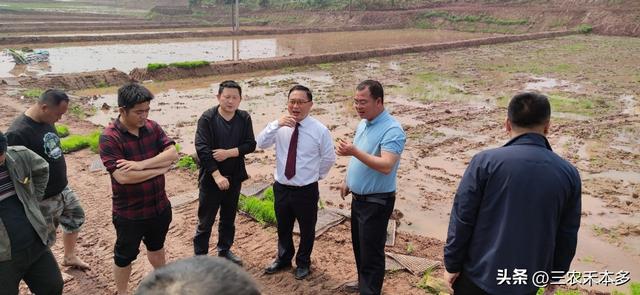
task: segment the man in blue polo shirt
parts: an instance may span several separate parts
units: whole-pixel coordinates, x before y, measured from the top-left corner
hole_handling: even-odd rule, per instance
[[[382,289],[385,267],[385,256],[384,252],[387,225],[395,204],[396,178],[400,157],[406,141],[406,136],[399,122],[392,117],[384,108],[384,93],[382,85],[378,81],[366,80],[357,85],[354,101],[355,108],[359,116],[363,119],[358,125],[353,143],[339,140],[337,144],[337,154],[341,156],[352,156],[347,171],[346,179],[341,188],[341,198],[345,196],[351,191],[353,198],[351,209],[351,223],[352,241],[358,275],[358,282],[346,285],[349,291],[359,290],[360,294],[380,294]]]
[[[456,295],[473,294],[536,294],[538,288],[533,284],[532,277],[536,272],[545,272],[552,280],[560,278],[568,270],[575,253],[581,214],[581,180],[576,168],[553,152],[545,136],[549,129],[551,109],[547,97],[534,93],[522,93],[513,97],[508,106],[508,116],[505,125],[511,137],[510,141],[502,147],[485,151],[474,156],[464,174],[455,196],[450,218],[447,241],[444,249],[445,279]],[[551,294],[556,285],[551,285],[546,294]]]

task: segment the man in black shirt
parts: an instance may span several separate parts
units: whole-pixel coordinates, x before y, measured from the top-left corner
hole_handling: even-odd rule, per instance
[[[27,111],[16,118],[9,128],[7,134],[9,146],[23,146],[35,152],[49,163],[49,180],[40,207],[49,227],[49,246],[55,245],[57,225],[61,223],[63,230],[64,254],[62,265],[74,267],[81,269],[86,269],[90,267],[76,255],[75,248],[80,228],[85,219],[84,212],[74,192],[68,187],[68,183],[65,159],[60,146],[60,139],[54,125],[68,109],[69,98],[62,90],[49,89],[43,93]]]
[[[60,271],[51,250],[47,247],[48,227],[40,211],[38,199],[43,195],[48,179],[48,165],[46,161],[33,152],[21,146],[7,148],[6,137],[0,131],[0,287],[0,294],[18,295],[19,284],[22,279],[34,294],[62,294],[63,283]]]
[[[250,114],[245,111],[238,109],[241,99],[241,88],[235,81],[225,81],[220,84],[217,98],[220,104],[204,112],[198,121],[195,141],[195,145],[200,163],[199,182],[199,201],[198,216],[199,220],[193,241],[195,255],[204,255],[208,253],[211,230],[218,210],[220,209],[220,220],[218,228],[219,233],[217,246],[218,256],[224,257],[241,266],[242,260],[230,251],[234,239],[235,229],[234,225],[241,185],[248,177],[245,167],[244,155],[253,152],[256,146]]]

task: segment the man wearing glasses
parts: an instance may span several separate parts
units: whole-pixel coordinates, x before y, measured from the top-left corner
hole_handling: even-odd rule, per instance
[[[385,265],[385,256],[384,252],[387,225],[395,204],[396,177],[399,161],[407,139],[400,123],[387,112],[384,107],[384,94],[382,86],[378,81],[366,80],[357,85],[354,101],[354,105],[358,114],[362,119],[357,128],[353,143],[341,140],[337,144],[337,154],[341,156],[351,156],[347,171],[346,179],[341,188],[342,199],[351,192],[353,197],[351,209],[351,223],[352,241],[358,275],[358,282],[348,283],[345,288],[349,291],[358,291],[362,294],[381,294],[384,277]]]
[[[310,274],[311,254],[314,242],[319,197],[318,180],[325,178],[336,159],[333,143],[329,130],[320,121],[308,115],[313,104],[311,91],[307,87],[300,85],[296,85],[289,90],[287,106],[288,114],[268,124],[260,133],[257,138],[258,147],[264,149],[276,144],[276,168],[274,174],[275,182],[273,187],[275,199],[275,212],[277,221],[278,243],[278,252],[275,261],[265,269],[265,274],[271,274],[290,268],[295,251],[292,236],[294,221],[298,220],[300,231],[300,241],[296,257],[296,265],[295,278],[301,280]]]

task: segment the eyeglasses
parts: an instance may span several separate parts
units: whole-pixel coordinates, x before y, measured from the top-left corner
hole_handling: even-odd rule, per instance
[[[298,105],[302,106],[302,105],[310,102],[310,100],[305,101],[299,100],[288,100],[288,104],[291,105]]]

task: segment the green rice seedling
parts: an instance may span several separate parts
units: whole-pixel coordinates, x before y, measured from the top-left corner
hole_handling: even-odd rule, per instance
[[[207,66],[210,64],[208,61],[187,61],[185,62],[177,62],[169,64],[169,66],[172,66],[178,68],[183,68],[188,69]]]
[[[55,127],[59,137],[62,138],[63,138],[69,135],[69,128],[67,125],[61,124],[56,124]]]
[[[168,67],[168,65],[164,63],[149,63],[147,66],[147,70],[150,71],[158,70],[159,69]]]
[[[189,155],[185,155],[179,159],[176,165],[180,168],[185,169],[187,169],[191,171],[195,171],[199,168],[198,167],[193,157]]]

